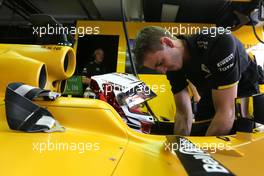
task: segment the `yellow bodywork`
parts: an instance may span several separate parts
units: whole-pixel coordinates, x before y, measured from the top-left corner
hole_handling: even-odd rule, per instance
[[[66,132],[48,133],[25,133],[10,130],[7,125],[5,115],[4,100],[0,99],[0,131],[1,139],[0,143],[1,147],[0,153],[1,157],[1,175],[7,175],[11,176],[22,175],[45,175],[49,174],[56,175],[140,175],[187,175],[187,174],[178,158],[168,150],[165,150],[166,136],[157,136],[138,133],[130,129],[122,120],[115,110],[108,104],[99,100],[76,98],[60,98],[53,102],[42,101],[38,102],[41,106],[46,107],[62,125],[66,127]],[[244,134],[245,137],[228,136],[229,142],[223,140],[215,137],[187,137],[194,143],[201,146],[212,145],[226,146],[223,150],[215,151],[211,150],[213,157],[219,161],[235,174],[240,175],[257,174],[262,171],[262,162],[256,162],[264,156],[263,148],[264,142],[262,132],[251,134]],[[65,149],[67,148],[52,147],[52,145],[68,145],[73,144],[78,147]],[[254,163],[254,167],[245,167],[250,163]],[[89,144],[88,148],[83,146]]]
[[[76,98],[67,98],[63,97],[55,101],[42,101],[36,102],[40,105],[47,108],[62,125],[66,127],[66,132],[48,133],[25,133],[10,130],[7,125],[5,115],[4,100],[0,99],[0,131],[1,139],[0,143],[1,147],[0,153],[1,157],[1,175],[7,175],[11,176],[22,175],[45,175],[49,174],[54,175],[138,175],[187,175],[187,174],[178,158],[168,150],[165,150],[166,136],[157,136],[138,133],[130,129],[122,120],[115,110],[108,104],[99,100]],[[235,174],[240,175],[257,174],[262,171],[262,162],[256,162],[264,156],[263,146],[264,142],[262,132],[251,134],[244,134],[238,138],[235,136],[228,136],[229,142],[223,140],[215,137],[187,137],[194,143],[201,146],[204,150],[206,145],[217,145],[226,146],[221,150],[211,150],[213,157],[219,161]],[[67,145],[74,144],[78,147],[65,149],[67,148],[52,147],[52,145]],[[254,167],[245,167],[250,163],[254,163]]]
[[[6,45],[2,44],[0,48],[1,53],[0,58],[0,140],[0,165],[1,175],[15,176],[26,175],[62,175],[66,176],[77,175],[129,175],[133,176],[138,175],[188,175],[178,157],[165,147],[167,140],[167,136],[144,134],[139,133],[129,128],[123,121],[119,114],[108,104],[100,100],[68,97],[61,97],[54,101],[36,101],[36,103],[48,109],[59,122],[66,128],[66,132],[42,133],[27,133],[10,130],[6,120],[4,96],[5,91],[4,87],[9,83],[18,81],[37,86],[39,82],[39,70],[44,65],[47,72],[47,81],[44,87],[54,90],[59,89],[52,83],[71,76],[74,71],[68,73],[63,72],[63,64],[62,60],[69,51],[73,60],[69,62],[69,69],[75,66],[75,55],[70,47],[54,46],[20,45]],[[212,156],[232,172],[237,175],[260,175],[263,169],[261,160],[264,156],[263,145],[264,147],[264,133],[259,129],[252,134],[246,133],[241,133],[231,136],[227,136],[228,140],[223,140],[223,138],[211,137],[186,137],[198,146],[212,153]],[[169,84],[165,76],[155,75],[139,75],[148,84],[153,84],[159,82],[164,83],[167,91],[163,92],[156,92],[161,98],[157,98],[150,101],[150,105],[154,108],[154,112],[160,116],[170,117],[172,122],[175,111],[175,107],[172,95],[169,96],[170,88]],[[125,49],[124,41],[118,41],[123,45],[119,46],[118,71],[123,72]],[[205,148],[206,145],[213,146],[218,145],[225,146],[218,149],[214,147]],[[7,74],[10,68],[10,76]],[[56,47],[61,48],[56,51]],[[93,22],[97,24],[101,22]],[[11,72],[15,72],[14,76]]]

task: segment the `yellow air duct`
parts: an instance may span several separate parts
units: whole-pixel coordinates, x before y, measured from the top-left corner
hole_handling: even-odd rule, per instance
[[[42,88],[44,88],[46,84],[47,78],[47,72],[46,67],[44,63],[27,57],[21,55],[13,51],[6,51],[8,52],[1,53],[0,56],[0,96],[4,96],[7,85],[12,82],[22,82],[26,84]]]
[[[45,88],[47,89],[56,90],[58,87],[58,81],[66,79],[72,76],[75,70],[76,64],[76,60],[74,51],[71,47],[54,45],[30,45],[10,44],[0,44],[0,52],[5,52],[10,50],[19,53],[19,54],[39,61],[44,62],[47,67],[47,74],[48,72],[47,82]],[[29,74],[31,73],[30,69],[29,71],[28,69]]]

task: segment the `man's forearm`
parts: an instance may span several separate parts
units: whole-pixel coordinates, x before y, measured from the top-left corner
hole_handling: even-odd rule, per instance
[[[175,95],[176,111],[176,115],[174,129],[174,134],[179,135],[190,135],[191,128],[192,124],[193,115],[192,113],[191,102],[189,94],[187,90],[187,87],[180,92],[176,94]]]
[[[212,121],[207,131],[206,135],[225,135],[229,134],[229,133],[232,128],[234,122],[235,116],[235,110],[234,101],[237,95],[237,84],[234,85],[234,86],[224,89],[217,90],[213,89],[212,92],[212,96],[214,104],[214,109],[215,107],[216,112]]]
[[[234,122],[235,116],[235,114],[231,112],[229,113],[216,113],[206,133],[207,136],[225,135],[229,134],[229,133],[232,128]]]
[[[186,115],[179,113],[177,113],[176,116],[174,130],[174,134],[177,135],[190,135],[192,124],[192,114],[186,114]],[[188,116],[190,117],[187,117]]]

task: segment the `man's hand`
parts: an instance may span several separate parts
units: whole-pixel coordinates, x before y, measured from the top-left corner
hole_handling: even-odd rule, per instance
[[[174,130],[174,134],[179,135],[190,135],[192,123],[193,114],[192,113],[191,102],[189,94],[187,88],[186,88],[181,91],[182,92],[177,93],[174,95],[176,104],[176,114]]]
[[[206,135],[210,136],[215,135],[227,135],[230,131],[232,128],[234,122],[235,116],[235,104],[234,102],[237,95],[237,85],[234,86],[226,89],[218,90],[212,90],[212,97],[215,109],[215,114],[213,119],[207,131]]]
[[[91,79],[85,76],[82,76],[82,83],[85,85],[90,85]]]

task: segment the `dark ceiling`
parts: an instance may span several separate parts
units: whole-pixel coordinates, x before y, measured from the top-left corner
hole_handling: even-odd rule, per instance
[[[28,43],[34,43],[35,39],[32,35],[32,29],[29,18],[34,14],[47,14],[53,16],[58,21],[64,25],[70,26],[75,25],[76,20],[94,20],[117,21],[122,21],[120,0],[0,0],[0,42],[3,43],[17,42]],[[123,0],[125,10],[128,21],[166,22],[205,23],[213,23],[219,26],[233,26],[240,22],[239,21],[234,14],[234,10],[247,15],[258,6],[258,0],[236,0],[231,1],[223,0]]]
[[[116,21],[121,20],[121,15],[120,0],[0,0],[0,25],[21,24],[27,24],[31,14],[40,14],[42,13],[51,15],[59,21],[63,23],[73,23],[77,20],[81,19],[94,20],[114,20]],[[125,5],[128,19],[134,21],[159,21],[182,22],[213,23],[217,23],[222,17],[227,15],[234,9],[241,11],[246,12],[256,6],[258,0],[253,0],[253,2],[243,2],[220,0],[124,0]]]

